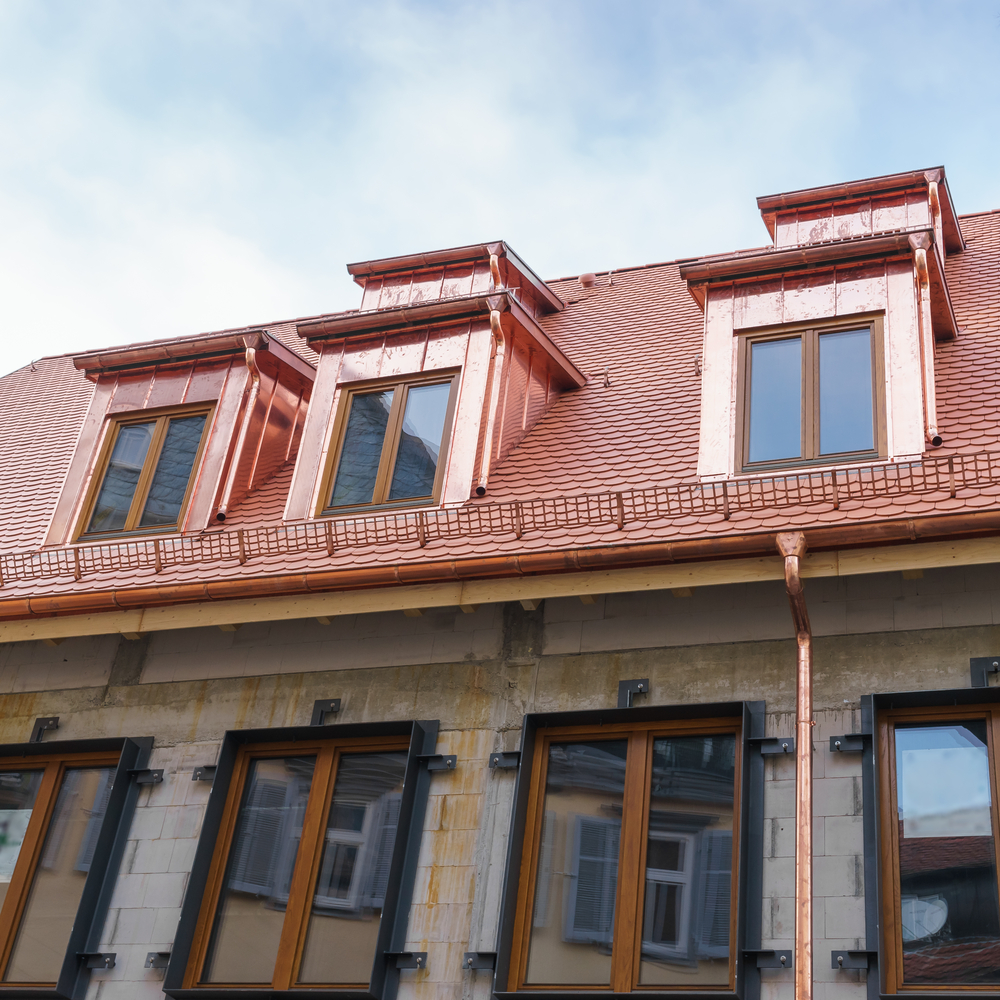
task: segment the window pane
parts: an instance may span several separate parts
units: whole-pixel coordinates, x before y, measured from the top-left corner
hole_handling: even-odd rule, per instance
[[[544,804],[544,815],[536,883],[526,982],[537,985],[610,985],[612,944],[627,747],[627,740],[558,743],[550,746]]]
[[[399,815],[406,752],[344,755],[339,763],[298,981],[309,984],[367,984],[370,980]]]
[[[41,780],[43,771],[0,771],[0,909],[2,907],[7,894]]]
[[[801,337],[782,340],[756,342],[751,344],[749,462],[756,462],[796,458],[801,457],[802,388],[801,383]]]
[[[442,439],[451,384],[411,387],[407,395],[402,428],[389,496],[390,500],[430,496],[432,492]]]
[[[59,790],[12,953],[4,978],[6,982],[43,983],[56,981],[60,973],[95,846],[110,795],[114,771],[111,767],[66,770]]]
[[[216,983],[270,983],[272,979],[304,814],[312,780],[315,757],[262,759],[252,761],[249,768],[202,981]]]
[[[735,738],[734,734],[654,739],[645,879],[640,985],[726,986],[729,981],[729,933],[730,929],[735,765]]]
[[[339,506],[372,502],[375,484],[389,415],[395,391],[390,391],[353,395],[352,402],[330,505]]]
[[[998,896],[986,723],[980,720],[931,725],[897,725],[895,732],[901,921],[904,979],[907,984],[971,984],[1000,982],[1000,906]]]
[[[873,406],[873,389],[870,329],[823,334],[819,338],[820,454],[825,455],[874,449]]]
[[[139,524],[141,527],[175,525],[187,489],[206,419],[206,414],[170,420]]]
[[[120,530],[124,528],[126,520],[152,437],[155,422],[133,424],[120,427],[87,531],[91,532]]]

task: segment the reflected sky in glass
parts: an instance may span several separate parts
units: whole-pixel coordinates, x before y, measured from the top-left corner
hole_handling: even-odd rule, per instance
[[[820,451],[823,455],[872,450],[874,446],[873,419],[873,392],[870,330],[858,330],[824,334],[819,337]]]
[[[756,342],[751,345],[749,459],[750,463],[797,458],[801,456],[801,338]]]

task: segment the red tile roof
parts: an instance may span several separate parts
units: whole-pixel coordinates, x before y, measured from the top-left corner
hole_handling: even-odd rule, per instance
[[[48,556],[29,553],[41,545],[92,388],[67,358],[46,359],[0,380],[0,498],[0,552],[26,555],[0,559],[0,600],[19,597],[404,564],[764,532],[1000,508],[1000,420],[995,402],[1000,382],[1000,213],[983,213],[962,218],[968,249],[947,259],[947,274],[961,331],[958,340],[937,347],[938,415],[946,443],[921,467],[899,466],[840,478],[835,504],[830,477],[744,480],[726,486],[699,484],[696,477],[703,317],[672,262],[616,271],[587,289],[571,278],[549,282],[567,308],[539,319],[542,328],[590,380],[583,388],[562,394],[492,474],[487,497],[423,522],[397,514],[333,522],[334,553],[328,555],[324,523],[283,527],[280,523],[292,470],[287,464],[231,511],[225,526],[194,539],[162,538],[158,573],[151,547],[132,543],[82,548],[79,581],[63,550],[59,565],[40,569]],[[311,354],[289,323],[260,326],[304,356]],[[237,533],[243,528],[246,562],[238,562]],[[618,529],[618,490],[625,524]],[[952,498],[949,472],[954,471],[956,496]],[[960,456],[950,471],[947,457]]]

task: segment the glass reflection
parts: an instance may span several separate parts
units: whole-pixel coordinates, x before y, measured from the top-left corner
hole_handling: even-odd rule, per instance
[[[272,981],[290,885],[315,763],[314,757],[258,759],[250,764],[215,921],[202,981],[214,983],[268,983]]]
[[[170,420],[139,524],[143,527],[172,525],[176,524],[191,475],[206,420],[206,414]]]
[[[1000,982],[1000,911],[992,820],[992,799],[986,726],[983,719],[933,725],[897,725],[895,731],[901,915],[904,981],[913,984],[967,984]]]
[[[344,755],[339,763],[298,980],[303,983],[367,984],[370,980],[398,822],[406,760],[406,752]]]
[[[7,895],[41,781],[42,771],[0,771],[0,909]]]
[[[870,450],[874,449],[872,360],[870,330],[861,330],[823,334],[819,338],[820,453],[824,455]]]
[[[337,473],[329,506],[342,506],[372,502],[388,420],[395,390],[353,395]]]
[[[537,866],[533,915],[525,982],[538,985],[610,985],[612,938],[616,896],[627,745],[625,739],[552,744],[549,749],[542,827]]]
[[[123,530],[152,437],[155,422],[140,424],[131,424],[120,427],[87,531],[92,532]]]
[[[451,384],[445,384],[411,387],[407,392],[402,431],[399,442],[389,496],[389,500],[429,496],[432,492],[443,434]]]
[[[654,739],[645,879],[640,985],[727,985],[729,981],[729,938],[731,903],[735,761],[735,735],[712,735]]]
[[[749,434],[749,462],[757,462],[801,457],[802,383],[802,350],[801,337],[759,342],[751,343]]]
[[[64,774],[46,834],[10,959],[4,977],[5,982],[34,983],[56,982],[60,972],[112,789],[113,767],[66,770]]]

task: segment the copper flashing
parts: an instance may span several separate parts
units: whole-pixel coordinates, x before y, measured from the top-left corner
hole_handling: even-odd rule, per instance
[[[927,189],[930,183],[937,183],[939,187],[946,248],[948,252],[957,252],[965,249],[965,243],[945,175],[944,166],[921,170],[917,170],[757,197],[757,204],[772,238],[775,234],[775,217],[778,210],[819,205],[833,202],[855,200],[867,196],[917,188]]]
[[[566,305],[533,270],[523,262],[503,240],[409,255],[403,255],[348,264],[347,269],[357,283],[363,285],[368,277],[439,267],[444,265],[484,260],[488,261],[494,256],[509,263],[527,280],[549,311],[561,311]]]
[[[512,295],[502,292],[498,294],[468,296],[408,305],[390,309],[336,316],[298,324],[297,331],[310,345],[323,340],[374,334],[390,334],[396,331],[453,324],[472,319],[488,320],[492,311],[507,312],[553,363],[554,372],[563,386],[578,388],[585,384],[586,378],[554,343],[531,316]]]
[[[435,582],[510,578],[546,574],[774,555],[777,533],[769,532],[648,543],[559,549],[526,553],[365,567],[143,587],[114,589],[0,601],[0,621],[166,606],[207,601],[341,591]],[[1000,510],[951,515],[942,515],[808,529],[802,532],[810,551],[1000,535]]]

